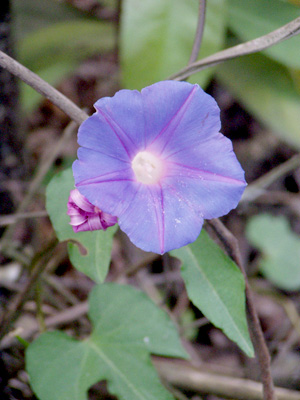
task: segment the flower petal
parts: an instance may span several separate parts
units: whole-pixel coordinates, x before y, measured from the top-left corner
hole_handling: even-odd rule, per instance
[[[145,125],[143,105],[141,93],[136,90],[127,90],[125,89],[118,92],[111,98],[105,97],[97,101],[94,106],[103,120],[110,126],[114,133],[122,143],[127,152],[130,156],[134,156],[140,148],[144,148],[145,129]]]
[[[163,188],[159,185],[155,185],[149,186],[141,185],[135,197],[131,202],[126,212],[119,216],[119,223],[120,227],[130,238],[135,245],[146,251],[150,251],[161,254],[170,250],[181,247],[195,240],[199,234],[203,223],[203,219],[201,215],[194,212],[181,196],[177,196],[177,192],[171,188],[167,187]]]
[[[99,182],[105,181],[103,182],[118,180],[122,180],[126,179],[130,180],[134,178],[134,175],[130,164],[116,158],[113,158],[103,153],[81,147],[78,151],[78,160],[75,161],[73,165],[73,171],[76,185],[78,186],[85,185],[88,181]],[[98,204],[92,203],[96,206]]]
[[[85,232],[90,230],[89,223],[87,219],[86,221],[81,224],[77,226],[72,226],[74,232],[76,233],[81,232]]]
[[[79,128],[78,135],[78,144],[83,147],[95,151],[99,152],[116,159],[125,161],[129,162],[129,157],[127,151],[118,137],[115,133],[113,129],[107,122],[105,118],[98,112],[97,112],[83,122]]]
[[[204,221],[203,218],[203,214],[197,211],[197,207],[191,208],[190,206],[190,202],[185,200],[184,196],[177,192],[176,188],[164,185],[163,194],[164,194],[165,214],[165,251],[168,251],[182,247],[196,240],[200,233]]]
[[[100,221],[104,227],[104,212],[118,217],[121,228],[137,246],[145,250],[160,253],[183,246],[195,240],[200,232],[204,218],[212,218],[224,215],[237,205],[245,187],[244,174],[233,152],[231,142],[220,133],[220,111],[214,99],[208,95],[197,85],[192,85],[186,82],[165,81],[159,82],[144,89],[140,93],[136,91],[121,90],[112,98],[101,98],[95,105],[96,113],[83,123],[79,131],[79,144],[78,159],[73,165],[75,183],[81,194],[87,198],[89,202],[103,211]],[[157,168],[161,166],[161,173],[156,180],[141,179],[144,167],[146,175]],[[139,159],[139,176],[132,167],[132,161]]]
[[[88,223],[89,229],[90,231],[99,230],[103,229],[103,226],[101,222],[100,213],[98,213],[93,215],[88,218]]]
[[[102,225],[102,229],[104,229],[104,230],[111,226],[115,225],[118,222],[117,217],[114,216],[109,214],[102,211],[100,214],[101,223]]]
[[[131,241],[137,246],[146,251],[153,251],[157,253],[162,253],[164,247],[163,240],[164,236],[163,231],[162,214],[159,203],[159,198],[153,195],[154,188],[151,191],[150,186],[140,184],[136,193],[129,204],[127,209],[119,217],[119,227],[129,236]]]
[[[78,207],[84,211],[89,212],[94,212],[94,207],[78,190],[74,189],[70,191],[70,198],[69,200],[75,204]],[[72,213],[72,210],[69,211]]]
[[[139,185],[135,179],[133,170],[128,164],[118,160],[107,157],[103,154],[89,149],[80,148],[78,152],[79,159],[73,163],[73,170],[76,186],[85,197],[94,205],[103,211],[112,215],[117,216],[128,207],[128,204],[135,195]]]
[[[74,211],[73,210],[73,214],[69,213],[68,214],[70,217],[70,225],[74,226],[78,226],[82,224],[87,221],[87,217],[83,215],[78,213],[78,209],[76,212],[76,215]]]
[[[178,147],[176,152],[166,158],[166,162],[175,163],[189,167],[211,172],[217,174],[234,178],[244,182],[244,173],[233,151],[232,145],[231,141],[220,133],[216,133],[207,136],[206,140],[194,140],[194,146]]]
[[[192,177],[185,177],[179,178],[175,176],[172,178],[168,178],[165,180],[165,184],[169,185],[169,191],[173,190],[174,193],[184,193],[184,197],[182,197],[182,201],[186,203],[190,210],[207,219],[217,218],[226,214],[237,206],[246,185],[245,183],[231,179],[227,179],[222,177],[214,177],[214,179],[207,179],[207,176],[202,179],[195,179]]]
[[[142,94],[147,105],[147,113],[145,114],[147,133],[147,149],[161,153],[166,147],[165,156],[174,151],[174,146],[176,147],[175,151],[181,147],[189,145],[195,141],[205,138],[209,135],[216,133],[220,130],[220,111],[214,99],[203,91],[198,85],[192,85],[186,82],[180,82],[167,81],[163,82],[159,82],[142,90]],[[173,146],[172,144],[176,140]]]

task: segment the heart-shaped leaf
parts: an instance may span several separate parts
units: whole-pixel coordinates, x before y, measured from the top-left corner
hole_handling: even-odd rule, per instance
[[[78,341],[61,332],[54,332],[43,334],[26,349],[26,365],[32,387],[40,400],[87,400],[87,390],[94,384],[102,380],[107,380],[110,393],[117,395],[120,400],[173,400],[172,396],[161,384],[150,359],[150,353],[164,356],[186,358],[186,354],[182,347],[174,325],[166,313],[160,309],[143,293],[131,287],[109,283],[105,283],[94,288],[89,299],[90,308],[89,315],[94,327],[92,334],[87,340]]]

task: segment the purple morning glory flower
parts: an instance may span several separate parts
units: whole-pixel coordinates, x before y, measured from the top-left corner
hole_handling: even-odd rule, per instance
[[[83,122],[79,129],[78,140],[79,145],[78,158],[73,165],[76,188],[96,207],[118,218],[119,225],[135,245],[147,251],[162,253],[188,244],[194,241],[200,233],[204,218],[209,219],[224,215],[237,206],[246,185],[243,171],[233,152],[231,142],[220,133],[220,111],[214,99],[203,91],[198,85],[193,85],[186,82],[165,81],[154,84],[139,91],[121,90],[111,98],[102,98],[95,103],[96,113]]]
[[[73,228],[74,232],[90,231],[97,230],[105,230],[109,227],[115,225],[117,222],[117,218],[106,213],[102,211],[93,205],[76,189],[71,190],[67,206],[67,213],[70,217],[71,221],[70,224]]]

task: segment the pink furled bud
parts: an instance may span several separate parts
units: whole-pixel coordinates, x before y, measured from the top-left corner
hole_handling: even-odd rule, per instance
[[[75,190],[71,190],[67,206],[68,209],[67,214],[70,216],[71,220],[70,224],[75,232],[89,231],[100,230],[105,230],[109,227],[115,225],[117,222],[117,218],[107,213],[103,212],[99,209],[91,204],[77,189],[73,189]]]

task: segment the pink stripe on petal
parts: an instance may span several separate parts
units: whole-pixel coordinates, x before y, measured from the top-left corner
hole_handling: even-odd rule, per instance
[[[193,179],[197,179],[210,181],[214,181],[236,185],[245,185],[245,181],[230,177],[222,175],[217,173],[199,169],[194,167],[190,167],[179,163],[173,162],[169,162],[170,167],[168,171],[170,176],[178,176],[183,175],[187,178]]]
[[[154,139],[150,146],[150,147],[160,140],[161,142],[160,154],[163,152],[166,146],[176,131],[177,128],[181,122],[182,119],[189,105],[189,104],[192,100],[194,95],[197,90],[197,86],[194,86],[189,94],[180,107],[172,117],[171,119],[167,124],[161,131],[158,136]]]
[[[77,226],[85,222],[87,219],[86,217],[79,214],[78,215],[70,216],[71,222],[69,223],[73,226]]]
[[[73,229],[75,233],[88,231],[90,230],[89,227],[88,221],[87,221],[82,224],[78,226],[74,227],[73,228]]]
[[[81,209],[87,212],[92,212],[94,211],[94,207],[80,192],[76,189],[72,190],[71,189],[70,196],[71,200]]]
[[[108,227],[112,226],[116,224],[118,219],[116,217],[104,212],[101,212],[101,221],[104,231]]]
[[[93,231],[96,230],[102,230],[103,228],[103,226],[100,219],[100,215],[101,214],[97,213],[88,218],[89,230]]]

